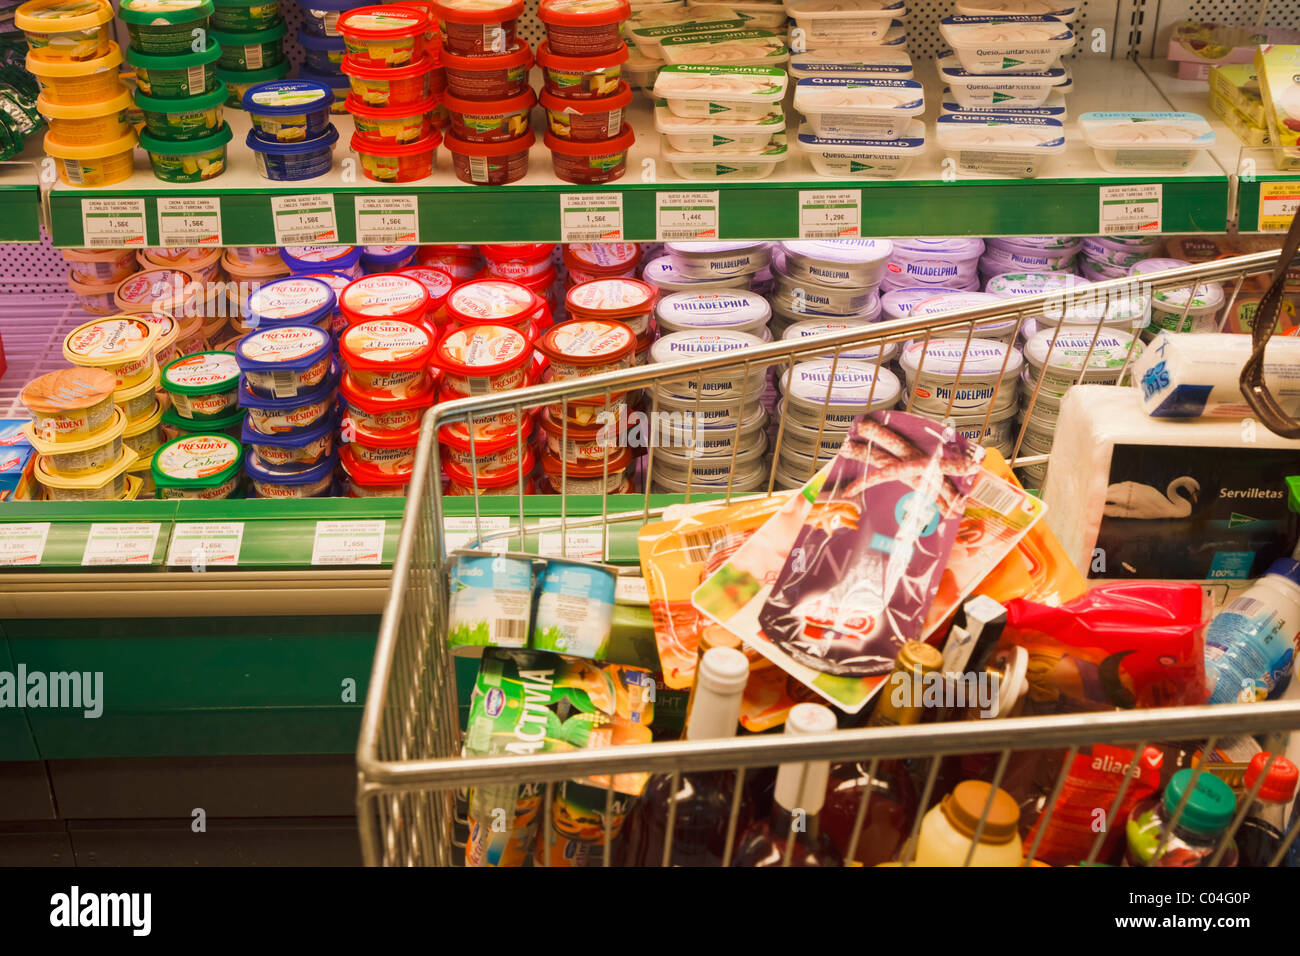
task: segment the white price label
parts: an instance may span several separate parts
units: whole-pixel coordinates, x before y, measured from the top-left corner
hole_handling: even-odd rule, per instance
[[[556,557],[564,557],[582,560],[604,561],[604,545],[601,528],[569,531],[562,536],[560,532],[540,532],[538,538],[538,550],[541,555]]]
[[[49,521],[38,523],[10,524],[0,525],[0,566],[38,566],[42,560],[50,526]]]
[[[485,534],[506,530],[511,527],[511,519],[506,516],[465,516],[461,517],[445,517],[443,522],[445,546],[448,553],[457,549],[468,548],[498,552],[507,552],[510,539],[503,537],[493,539],[481,545],[476,543],[478,538]]]
[[[170,566],[188,566],[199,572],[213,566],[238,566],[245,524],[241,522],[193,522],[176,524],[173,531],[166,562]]]
[[[157,204],[159,245],[164,247],[221,246],[221,225],[220,200],[216,197],[177,198],[158,197]]]
[[[271,202],[275,233],[275,244],[280,245],[317,244],[331,244],[339,242],[333,195],[325,194],[296,195],[272,197]]]
[[[1292,220],[1300,209],[1300,181],[1261,182],[1258,215],[1258,231],[1263,232],[1271,232],[1284,233],[1288,231]]]
[[[356,245],[384,245],[413,244],[418,242],[419,227],[418,201],[416,195],[398,196],[383,193],[376,195],[355,197]]]
[[[81,201],[83,239],[82,246],[90,248],[144,247],[146,243],[145,198],[127,198],[123,199],[85,199]]]
[[[161,526],[158,522],[143,523],[96,523],[91,525],[82,560],[82,566],[119,565],[148,565],[152,563]]]
[[[659,241],[714,239],[719,238],[719,191],[694,192],[661,192],[656,195],[657,206],[656,235]]]
[[[857,238],[861,236],[861,190],[800,190],[799,195],[799,238],[804,239],[834,239]]]
[[[561,194],[561,242],[583,242],[617,241],[623,239],[623,198],[621,193],[585,193],[581,194]]]
[[[381,563],[386,524],[384,520],[317,521],[311,563],[315,565],[349,565],[362,564],[377,565]]]
[[[1099,187],[1099,234],[1104,235],[1131,235],[1162,232],[1162,183],[1148,184],[1105,186]]]

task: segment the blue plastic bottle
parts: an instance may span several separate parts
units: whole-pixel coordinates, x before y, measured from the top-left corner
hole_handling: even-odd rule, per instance
[[[1210,624],[1205,643],[1206,682],[1212,687],[1209,703],[1225,703],[1266,699],[1284,686],[1293,662],[1300,630],[1300,561],[1279,558],[1271,564],[1266,574],[1240,596],[1232,600]]]

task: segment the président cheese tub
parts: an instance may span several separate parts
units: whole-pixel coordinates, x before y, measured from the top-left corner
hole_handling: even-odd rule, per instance
[[[657,292],[654,286],[639,280],[617,277],[590,280],[573,286],[566,295],[566,309],[571,319],[611,319],[623,322],[639,336],[649,333]]]
[[[350,446],[345,446],[339,450],[338,458],[340,466],[344,474],[344,489],[348,497],[405,497],[409,483],[410,474],[385,474],[355,459]]]
[[[445,458],[456,462],[467,471],[488,474],[509,468],[527,457],[535,416],[529,415],[524,418],[521,426],[480,425],[473,428],[473,437],[466,421],[450,422],[438,430],[438,438]],[[575,435],[580,426],[570,425],[570,438]],[[550,422],[549,417],[544,414],[543,422]]]
[[[152,414],[156,401],[156,391],[160,384],[161,374],[159,369],[155,369],[154,373],[137,385],[126,389],[118,389],[114,391],[113,402],[126,413],[128,426]]]
[[[59,501],[112,500],[124,498],[128,489],[127,472],[136,460],[136,454],[131,448],[123,446],[120,455],[116,461],[102,469],[75,477],[62,477],[51,472],[44,456],[38,456],[34,468],[34,475],[49,500]]]
[[[167,442],[155,452],[151,463],[157,498],[162,499],[226,499],[234,496],[239,486],[243,449],[239,442],[228,435],[217,433],[199,433],[180,436]]]
[[[408,474],[413,470],[419,438],[420,428],[416,426],[402,431],[369,431],[357,425],[352,419],[345,417],[341,432],[349,439],[348,443],[356,460],[381,472],[391,474]]]
[[[286,246],[280,252],[280,256],[291,271],[296,274],[324,271],[335,271],[349,274],[353,279],[358,278],[362,275],[360,267],[361,248],[353,246]]]
[[[382,397],[366,391],[346,373],[341,379],[338,389],[345,402],[345,412],[348,418],[367,431],[403,431],[419,424],[424,414],[434,403],[436,395],[434,390],[398,398]]]
[[[403,398],[422,394],[432,389],[433,383],[429,370],[430,357],[434,350],[434,342],[430,331],[424,325],[398,319],[378,318],[350,325],[339,338],[339,352],[350,379],[368,394],[381,398]]]
[[[275,465],[264,460],[254,453],[244,458],[244,472],[249,478],[251,491],[255,497],[284,499],[289,498],[308,498],[329,496],[333,486],[333,474],[337,459],[332,455],[316,464],[304,468],[293,464]]]
[[[636,334],[626,323],[609,319],[573,319],[552,328],[538,340],[537,350],[549,360],[549,373],[555,380],[582,377],[630,367],[638,344]]]
[[[162,387],[169,394],[173,408],[181,417],[201,422],[224,418],[236,409],[240,372],[234,353],[222,351],[206,351],[176,359],[162,370]]]
[[[139,269],[132,249],[93,250],[89,249],[61,249],[60,253],[69,266],[71,277],[80,282],[94,284],[109,282],[118,283]]]
[[[270,436],[299,432],[316,426],[331,417],[336,406],[336,397],[340,376],[338,362],[334,362],[325,380],[313,390],[288,398],[280,398],[258,395],[251,391],[245,382],[241,382],[237,395],[238,408],[247,411],[247,422],[254,432]]]
[[[319,464],[333,455],[337,432],[336,422],[332,413],[308,428],[270,435],[259,433],[246,419],[240,436],[242,444],[262,461],[271,466],[305,468]]]
[[[147,379],[156,368],[153,344],[160,330],[153,324],[133,315],[121,315],[85,323],[74,329],[65,337],[63,347],[64,358],[71,364],[105,369],[115,376],[116,388],[127,388]]]
[[[329,331],[336,306],[336,297],[330,285],[323,280],[300,275],[293,276],[268,282],[252,293],[242,311],[242,324],[251,330],[282,325],[314,325]]]
[[[501,324],[525,332],[534,320],[542,318],[545,313],[545,303],[527,287],[516,281],[505,279],[477,279],[457,285],[446,298],[447,319],[460,325]]]
[[[384,317],[418,324],[429,311],[429,295],[423,284],[414,277],[397,273],[379,273],[358,278],[345,288],[339,299],[339,309],[350,324]]]
[[[120,458],[123,448],[122,436],[127,424],[126,414],[120,409],[115,409],[108,424],[97,432],[79,441],[45,440],[31,422],[23,426],[22,432],[44,460],[44,467],[51,475],[61,478],[78,478],[107,469]]]
[[[314,325],[285,325],[259,329],[241,338],[234,350],[238,367],[243,372],[246,385],[253,393],[280,398],[292,398],[316,390],[329,374],[333,353],[333,342],[330,333]]]
[[[527,386],[532,362],[532,343],[526,334],[511,326],[492,324],[476,324],[450,331],[438,341],[432,362],[443,371],[443,388],[462,397],[510,391]]]

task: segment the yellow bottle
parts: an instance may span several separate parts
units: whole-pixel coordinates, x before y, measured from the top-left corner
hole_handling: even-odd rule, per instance
[[[988,783],[981,781],[963,781],[936,806],[926,813],[922,821],[913,864],[921,866],[964,866],[991,790],[993,794],[992,805],[970,862],[970,866],[1020,866],[1022,862],[1022,846],[1018,830],[1019,808],[1012,796],[1000,789],[993,791]]]

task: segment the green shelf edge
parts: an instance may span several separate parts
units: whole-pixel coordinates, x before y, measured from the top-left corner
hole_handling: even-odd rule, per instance
[[[560,241],[560,193],[623,194],[624,236],[629,241],[655,241],[657,192],[719,191],[720,239],[798,239],[798,194],[801,190],[862,189],[862,236],[890,236],[908,232],[899,225],[911,222],[942,222],[944,235],[1098,234],[1099,186],[1158,181],[1152,176],[1097,179],[909,181],[868,183],[839,181],[704,183],[625,183],[593,189],[560,185],[489,187],[411,185],[386,189],[333,189],[340,244],[355,244],[354,197],[387,193],[419,197],[421,243]],[[1229,178],[1225,177],[1182,177],[1163,180],[1163,231],[1173,233],[1223,233],[1228,223]],[[275,245],[270,197],[321,192],[322,186],[296,188],[229,190],[202,187],[184,192],[187,197],[219,197],[226,245]],[[145,197],[147,245],[158,245],[156,194],[141,190],[55,190],[49,198],[53,245],[70,248],[83,245],[80,200]]]

